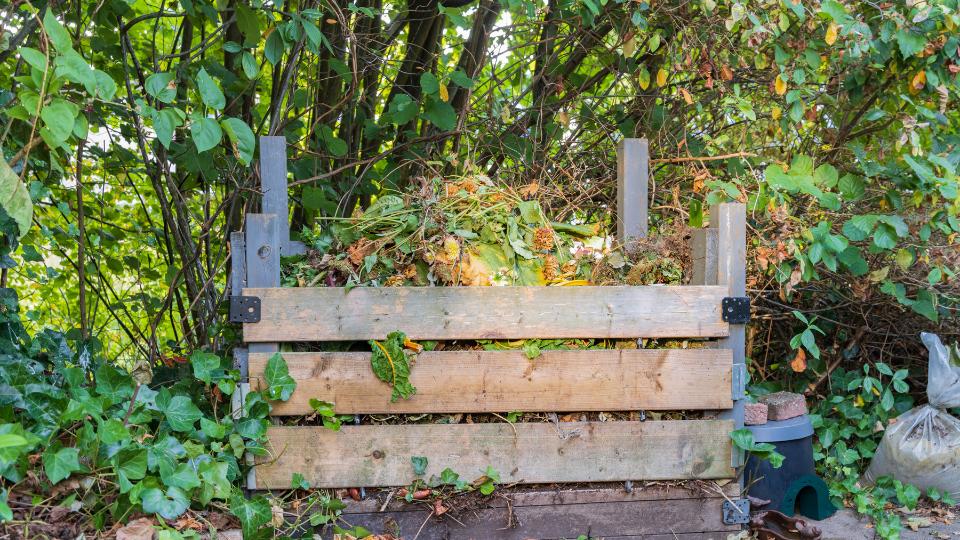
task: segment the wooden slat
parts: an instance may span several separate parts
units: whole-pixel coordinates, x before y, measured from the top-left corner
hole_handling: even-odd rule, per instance
[[[427,424],[344,426],[338,433],[322,427],[276,427],[268,429],[269,455],[260,457],[256,478],[258,489],[289,489],[293,473],[299,472],[315,487],[399,486],[410,484],[414,479],[410,458],[424,455],[429,461],[426,476],[437,475],[447,467],[470,479],[480,476],[488,465],[500,471],[502,482],[541,483],[615,481],[625,480],[714,479],[732,477],[730,433],[732,421],[690,420],[686,421],[533,423],[517,424],[498,423],[476,424]]]
[[[722,409],[731,407],[730,383],[732,356],[729,350],[707,349],[653,349],[649,350],[591,350],[545,351],[537,358],[528,359],[522,351],[469,351],[427,352],[417,355],[410,379],[418,391],[412,398],[391,403],[391,388],[376,378],[370,366],[369,353],[319,352],[282,354],[298,387],[288,402],[274,402],[273,415],[297,415],[311,413],[310,398],[334,403],[337,412],[343,414],[461,412],[664,410],[691,409]],[[269,354],[250,354],[251,384],[261,383]]]
[[[390,332],[401,329],[414,339],[484,339],[551,338],[714,337],[728,335],[728,325],[721,320],[720,304],[728,289],[724,286],[592,286],[586,287],[359,287],[347,291],[343,288],[247,288],[243,294],[261,297],[262,303],[261,322],[244,324],[244,339],[249,342],[383,339]]]
[[[722,524],[722,498],[711,497],[620,502],[604,502],[566,505],[566,504],[485,508],[457,515],[455,520],[445,516],[434,517],[420,505],[418,511],[347,514],[341,516],[344,522],[364,527],[376,534],[394,534],[404,538],[417,538],[421,540],[446,540],[451,538],[487,540],[574,539],[581,535],[609,539],[616,538],[702,540],[726,540],[728,534],[734,534],[739,528]],[[321,538],[333,538],[325,531]]]
[[[531,506],[563,506],[575,504],[646,501],[653,500],[694,499],[717,497],[738,498],[740,493],[739,485],[729,480],[714,482],[698,480],[694,481],[634,483],[629,493],[622,483],[600,483],[550,486],[514,486],[498,493],[502,496],[483,499],[484,507]],[[383,511],[400,512],[409,512],[423,509],[418,504],[406,502],[403,498],[394,497],[384,501],[385,492],[381,491],[379,497],[369,496],[359,501],[346,498],[343,514],[359,514]]]

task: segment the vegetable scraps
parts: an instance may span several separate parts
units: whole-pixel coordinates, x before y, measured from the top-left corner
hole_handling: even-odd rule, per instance
[[[395,402],[399,399],[408,399],[416,393],[416,388],[409,382],[410,370],[410,360],[405,349],[408,345],[415,350],[419,350],[419,346],[408,340],[406,334],[400,331],[396,331],[389,333],[385,341],[372,340],[369,342],[371,347],[371,366],[373,371],[378,378],[393,388],[391,401]]]

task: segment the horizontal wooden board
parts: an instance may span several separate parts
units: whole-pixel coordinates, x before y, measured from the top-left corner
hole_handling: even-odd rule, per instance
[[[322,427],[273,427],[268,430],[268,456],[260,456],[256,474],[256,489],[288,489],[293,473],[300,473],[315,487],[405,486],[414,480],[410,458],[414,456],[426,456],[429,462],[425,477],[439,474],[448,467],[470,480],[481,475],[488,465],[498,470],[504,483],[547,483],[633,480],[712,479],[732,477],[730,433],[734,423],[726,420],[690,420],[686,421],[532,423],[518,424],[496,423],[474,424],[425,424],[344,426],[338,433]]]
[[[718,286],[592,286],[588,287],[358,287],[348,290],[341,288],[247,288],[242,294],[261,297],[261,322],[244,324],[244,339],[249,342],[313,341],[382,339],[392,331],[401,330],[414,339],[453,340],[458,339],[583,338],[684,337],[715,337],[729,335],[729,325],[721,320],[720,305],[728,289]]]
[[[728,534],[740,529],[722,524],[722,498],[709,498],[593,503],[563,505],[484,508],[454,516],[432,516],[430,511],[422,509],[412,512],[382,512],[358,514],[343,514],[342,519],[349,524],[362,526],[376,534],[393,534],[400,538],[416,538],[420,540],[474,539],[482,540],[572,539],[582,535],[592,538],[625,538],[699,540],[726,540]],[[332,534],[325,531],[321,538],[332,538]],[[712,533],[704,533],[700,531],[717,531]]]
[[[426,352],[417,355],[410,379],[418,391],[412,398],[391,403],[391,387],[377,379],[370,366],[369,353],[318,352],[282,354],[298,387],[288,402],[274,402],[273,415],[297,415],[311,413],[310,398],[334,403],[336,412],[343,414],[461,412],[673,410],[682,409],[725,409],[731,407],[731,351],[721,349],[649,349],[645,350],[590,350],[546,351],[532,360],[521,351],[468,351]],[[262,384],[263,372],[270,355],[250,353],[251,384]]]
[[[623,483],[619,482],[567,484],[558,484],[553,486],[533,485],[521,485],[499,490],[498,497],[484,498],[482,507],[499,508],[510,506],[563,506],[575,504],[711,498],[715,497],[740,498],[740,484],[732,480],[709,481],[693,480],[694,481],[642,482],[631,483],[631,491],[627,492]],[[395,489],[382,488],[376,492],[372,490],[366,491],[367,498],[357,501],[348,498],[343,501],[346,506],[342,511],[344,515],[351,514],[374,513],[383,511],[407,512],[422,510],[419,502],[408,503],[402,497],[396,497]],[[459,500],[453,498],[451,505]]]

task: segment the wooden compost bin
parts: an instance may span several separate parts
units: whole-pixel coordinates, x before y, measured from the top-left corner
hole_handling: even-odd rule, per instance
[[[293,473],[300,473],[316,488],[405,486],[414,480],[410,456],[428,457],[427,477],[449,467],[465,476],[479,476],[488,464],[500,471],[502,483],[540,485],[494,498],[468,515],[432,517],[427,507],[375,500],[351,501],[343,515],[347,522],[409,538],[576,538],[579,534],[610,538],[722,538],[740,526],[723,524],[722,502],[739,497],[740,486],[734,479],[742,456],[732,448],[729,433],[743,424],[744,325],[726,322],[721,305],[726,297],[744,297],[745,210],[742,204],[721,204],[710,210],[711,227],[695,231],[692,243],[694,268],[691,286],[478,287],[280,288],[280,256],[303,251],[302,245],[289,239],[284,138],[264,136],[261,140],[262,213],[246,215],[246,232],[232,234],[232,294],[259,298],[259,321],[242,325],[246,349],[236,351],[237,364],[256,389],[267,361],[281,343],[383,339],[394,329],[420,340],[558,338],[710,338],[707,348],[549,351],[530,361],[521,351],[458,351],[421,353],[410,378],[418,393],[410,399],[390,403],[390,389],[373,375],[366,352],[306,352],[282,353],[298,386],[289,402],[275,403],[275,416],[310,414],[310,398],[333,402],[339,414],[706,410],[705,420],[376,425],[345,425],[338,433],[319,426],[273,427],[268,430],[270,456],[262,458],[247,481],[251,490],[289,490]],[[647,141],[627,138],[618,149],[618,239],[625,243],[647,234]],[[717,480],[723,487],[712,492],[671,485],[642,487],[644,481]]]

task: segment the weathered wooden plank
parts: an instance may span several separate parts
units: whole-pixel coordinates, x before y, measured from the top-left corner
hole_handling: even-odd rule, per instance
[[[690,281],[690,285],[717,285],[718,266],[717,256],[718,230],[714,228],[704,228],[692,231],[691,243],[692,261],[692,275]]]
[[[344,516],[345,522],[365,527],[375,533],[385,533],[411,539],[419,532],[418,539],[476,539],[507,540],[576,538],[580,535],[587,535],[591,538],[670,538],[693,539],[713,538],[723,540],[727,532],[703,535],[702,531],[733,531],[738,529],[723,525],[721,517],[722,498],[702,498],[530,506],[516,505],[508,507],[484,508],[458,514],[455,520],[442,516],[433,518],[429,511],[350,514]]]
[[[647,139],[627,138],[620,141],[617,148],[617,170],[618,174],[617,191],[617,239],[620,244],[628,247],[631,242],[647,236],[648,232],[648,184],[649,166],[648,143]]]
[[[521,351],[470,351],[424,352],[417,356],[410,379],[418,391],[412,398],[391,403],[391,388],[376,377],[370,367],[369,352],[315,352],[282,354],[298,387],[288,402],[274,402],[273,415],[298,415],[310,413],[309,399],[313,398],[334,403],[337,412],[344,414],[457,412],[670,410],[685,409],[721,409],[730,407],[731,351],[716,349],[650,349],[646,350],[588,350],[546,351],[532,360]],[[270,354],[251,354],[250,359],[251,384],[263,383],[263,373]]]
[[[630,492],[626,491],[623,483],[561,484],[554,486],[515,486],[497,493],[501,496],[484,499],[484,507],[529,506],[561,506],[573,504],[623,502],[723,497],[738,497],[740,492],[739,485],[729,480],[714,482],[698,480],[697,481],[634,483]],[[368,490],[368,498],[358,501],[345,499],[344,514],[374,513],[379,511],[406,512],[422,510],[420,503],[408,503],[404,499],[395,496],[386,501],[384,491],[374,498]]]
[[[714,337],[727,335],[729,325],[720,319],[721,299],[727,295],[727,286],[591,286],[586,287],[360,287],[347,290],[343,288],[247,288],[243,294],[261,297],[262,303],[262,321],[244,325],[244,339],[249,342],[383,339],[390,332],[401,329],[414,339],[482,339],[553,338]]]
[[[397,486],[409,484],[415,479],[410,463],[411,456],[426,456],[430,462],[425,476],[438,475],[447,466],[465,477],[479,477],[489,464],[499,470],[503,482],[538,483],[612,481],[626,480],[713,479],[733,477],[730,465],[731,447],[729,437],[732,421],[686,421],[533,423],[517,424],[497,423],[475,424],[426,424],[345,426],[338,432],[315,426],[269,428],[269,455],[258,458],[257,489],[289,489],[292,473],[299,472],[315,487]]]

